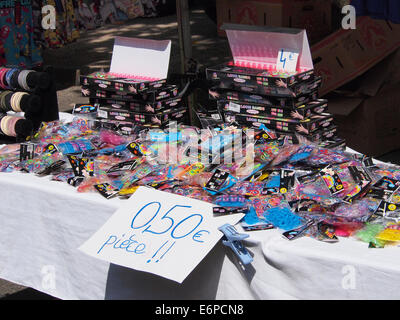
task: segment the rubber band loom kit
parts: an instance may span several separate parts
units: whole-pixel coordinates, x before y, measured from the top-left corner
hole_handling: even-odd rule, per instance
[[[282,130],[272,123],[229,121],[203,131],[194,126],[179,122],[173,132],[167,127],[135,121],[131,122],[133,130],[122,130],[118,126],[125,121],[110,117],[103,118],[97,114],[108,109],[107,103],[98,98],[99,104],[77,105],[71,119],[44,121],[29,142],[9,144],[0,148],[0,174],[19,171],[68,184],[79,192],[98,193],[107,199],[116,198],[125,199],[130,197],[140,185],[213,203],[213,216],[241,213],[246,214],[237,226],[223,225],[218,228],[224,235],[223,244],[235,252],[243,264],[251,263],[252,259],[245,245],[252,232],[274,229],[290,242],[302,237],[310,237],[318,241],[333,243],[340,241],[340,237],[353,237],[375,249],[399,244],[400,239],[400,166],[375,163],[371,157],[347,151],[341,144],[331,143],[330,137],[315,136],[316,129],[309,133],[288,130],[297,140],[281,139]],[[272,105],[284,106],[282,113],[289,116],[293,110],[304,115],[305,120],[310,119],[314,113],[329,118],[329,114],[319,112],[312,106],[306,107],[302,96],[309,103],[314,102],[325,112],[326,102],[317,98],[318,80],[310,66],[293,74],[293,86],[282,87],[259,84],[253,68],[232,65],[209,68],[206,73],[217,82],[219,97],[240,97],[236,102],[254,98],[253,93],[249,94],[242,83],[257,91],[272,90],[269,94],[259,94],[257,107],[263,112],[261,117],[273,116]],[[166,74],[147,81],[130,81],[109,74],[82,76],[83,89],[105,91],[110,93],[132,91],[131,84],[138,92],[134,95],[146,95],[154,98],[169,87]],[[279,41],[287,35],[302,39],[291,43],[303,43],[306,54],[300,50],[299,60],[304,55],[308,57],[305,33],[280,29],[268,33],[278,45],[276,56],[283,45],[290,52],[290,44]],[[234,38],[260,42],[257,37],[242,34],[242,30],[232,29]],[[291,82],[290,77],[274,75],[261,80],[269,83],[270,79]],[[129,48],[135,48],[130,40],[118,39],[116,43],[129,43]],[[139,100],[138,108],[146,107],[148,100]],[[235,84],[240,77],[252,82],[241,82],[238,88]],[[124,55],[125,51],[114,47],[114,53]],[[237,115],[247,109],[239,104]],[[164,48],[170,46],[169,42],[163,42]],[[150,87],[161,84],[155,91]],[[247,53],[253,47],[248,44]],[[262,58],[264,54],[252,55]],[[139,74],[152,75],[143,71]],[[140,64],[135,67],[140,71]]]
[[[318,99],[318,89],[321,84],[321,78],[315,75],[310,49],[305,31],[291,28],[276,28],[225,24],[221,28],[226,31],[233,58],[229,63],[207,68],[207,78],[215,84],[210,90],[210,98],[217,100],[218,108],[226,123],[234,121],[244,126],[259,127],[262,123],[268,128],[274,129],[280,136],[286,136],[293,141],[298,133],[312,141],[321,141],[324,145],[345,147],[345,141],[337,136],[337,128],[333,121],[333,116],[327,112],[328,101],[324,99]]]
[[[37,129],[43,121],[52,121],[58,119],[58,108],[55,84],[53,80],[51,67],[48,67],[44,70],[33,70],[4,66],[0,68],[0,132],[3,140],[7,142],[18,141],[22,141],[31,135]]]
[[[116,37],[115,39],[111,63],[110,72],[96,72],[86,76],[81,76],[82,95],[89,97],[89,103],[99,119],[105,119],[128,124],[130,123],[147,127],[158,127],[166,125],[170,121],[180,122],[185,121],[187,108],[179,94],[178,86],[167,82],[171,45],[171,40],[162,41],[133,38]],[[77,105],[75,111],[79,113],[83,105]]]

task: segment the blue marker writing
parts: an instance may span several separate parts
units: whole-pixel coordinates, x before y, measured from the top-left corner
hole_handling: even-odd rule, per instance
[[[134,234],[132,235],[127,239],[123,240],[124,238],[125,234],[124,234],[119,238],[115,235],[110,235],[100,248],[97,253],[98,254],[102,251],[104,247],[111,247],[111,245],[113,249],[120,249],[130,253],[141,254],[145,253],[145,250],[146,246],[144,243],[140,243],[136,240],[132,239],[136,236]],[[121,242],[122,239],[123,241]]]
[[[283,57],[284,50],[281,50],[281,53],[280,62],[283,62],[283,70],[285,67],[286,61],[286,57],[285,59],[282,59]]]

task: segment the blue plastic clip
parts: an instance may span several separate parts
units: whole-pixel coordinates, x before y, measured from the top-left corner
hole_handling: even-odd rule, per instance
[[[249,235],[245,234],[241,234],[236,231],[235,227],[229,224],[225,224],[217,229],[224,233],[226,239],[222,241],[224,245],[230,247],[244,265],[250,264],[254,260],[248,251],[243,245],[241,241],[249,237]]]

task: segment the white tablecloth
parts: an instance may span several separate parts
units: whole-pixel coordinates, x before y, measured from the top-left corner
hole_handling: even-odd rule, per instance
[[[181,285],[154,275],[114,265],[91,257],[76,249],[94,234],[118,208],[123,200],[117,199],[107,200],[96,193],[78,193],[75,188],[64,183],[50,181],[48,177],[39,178],[31,174],[17,173],[0,174],[1,203],[0,208],[0,278],[38,290],[62,299],[244,299],[400,299],[400,293],[396,286],[400,281],[400,248],[369,249],[367,244],[353,239],[341,238],[339,243],[331,244],[320,242],[310,238],[302,238],[292,241],[283,239],[279,230],[253,231],[245,244],[254,256],[254,262],[245,269],[241,268],[232,252],[219,243]]]
[[[243,271],[230,250],[219,243],[181,285],[154,275],[125,268],[90,257],[76,249],[93,234],[113,213],[123,200],[116,199],[106,200],[96,193],[81,194],[69,185],[22,173],[0,174],[0,189],[2,193],[0,209],[0,278],[19,284],[30,287],[63,299],[400,299],[396,284],[400,282],[400,248],[368,249],[367,244],[351,239],[342,238],[339,243],[331,244],[316,241],[310,238],[302,238],[291,242],[282,238],[278,230],[252,231],[246,245],[254,256],[254,262]]]

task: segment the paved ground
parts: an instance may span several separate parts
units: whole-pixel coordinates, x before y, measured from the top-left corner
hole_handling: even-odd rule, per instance
[[[60,111],[70,111],[75,103],[87,103],[88,99],[81,96],[80,87],[75,85],[77,72],[83,74],[103,68],[109,70],[114,36],[141,37],[156,39],[172,39],[172,45],[170,65],[170,72],[179,74],[181,64],[179,48],[179,42],[176,15],[153,18],[141,18],[133,20],[122,25],[106,25],[100,28],[83,33],[77,41],[59,49],[46,50],[43,54],[45,64],[55,66],[59,106]],[[230,50],[226,39],[217,37],[216,24],[201,10],[191,10],[191,29],[193,49],[193,58],[205,65],[217,64],[228,59],[230,55]],[[0,300],[5,299],[53,299],[51,297],[29,288],[23,287],[0,279]]]

